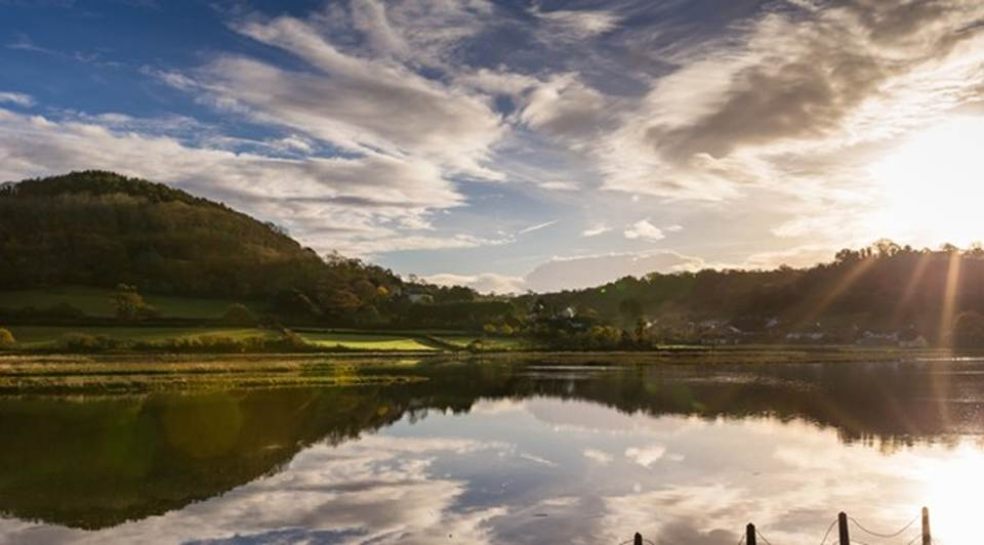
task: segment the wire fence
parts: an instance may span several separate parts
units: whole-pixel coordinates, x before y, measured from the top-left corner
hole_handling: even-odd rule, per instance
[[[931,535],[929,523],[929,510],[923,507],[921,515],[915,517],[903,526],[895,531],[885,532],[872,530],[853,517],[842,512],[828,526],[819,544],[822,545],[941,545]],[[744,533],[738,541],[738,545],[756,545],[760,542],[764,545],[774,545],[752,524],[748,524]],[[633,538],[622,542],[617,545],[658,545],[652,541],[645,539],[640,533],[636,533]],[[876,544],[856,539],[851,536],[852,529],[863,536],[865,540],[872,538],[878,540]],[[836,527],[838,531],[835,538],[833,532]],[[915,524],[921,521],[920,526]]]

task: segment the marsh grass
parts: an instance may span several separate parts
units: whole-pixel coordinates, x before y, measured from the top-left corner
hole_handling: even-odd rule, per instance
[[[171,357],[130,359],[114,357],[57,356],[53,357],[16,356],[0,358],[0,394],[30,394],[117,393],[171,390],[234,389],[240,388],[383,385],[418,381],[424,379],[402,371],[413,366],[404,363],[400,373],[368,371],[378,366],[371,362],[355,360],[345,361],[326,361],[322,358],[291,358],[261,359],[249,357],[183,358]]]

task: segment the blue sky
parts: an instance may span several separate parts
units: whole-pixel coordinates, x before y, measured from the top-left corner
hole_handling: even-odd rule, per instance
[[[336,250],[440,282],[459,282],[494,291],[545,290],[591,285],[627,274],[700,268],[805,265],[829,258],[840,247],[864,244],[883,236],[919,245],[975,241],[977,211],[951,202],[973,202],[984,173],[959,144],[984,136],[980,105],[984,100],[984,7],[973,1],[786,0],[782,1],[641,0],[583,1],[400,0],[207,2],[148,0],[0,0],[0,180],[14,180],[87,168],[109,169],[171,184],[228,203],[261,219],[281,224],[304,243],[322,252]]]

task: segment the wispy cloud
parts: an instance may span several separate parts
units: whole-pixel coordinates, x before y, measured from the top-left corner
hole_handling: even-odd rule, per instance
[[[0,164],[0,179],[10,180],[87,168],[107,169],[176,185],[195,193],[225,201],[259,217],[276,219],[302,240],[321,250],[336,249],[357,255],[396,250],[474,247],[502,242],[469,235],[419,235],[395,228],[401,224],[419,228],[421,219],[431,211],[461,205],[462,197],[433,164],[408,158],[397,158],[376,154],[351,159],[314,157],[291,159],[205,147],[191,147],[170,136],[153,136],[113,130],[113,119],[78,121],[32,117],[0,109],[0,146],[7,159]]]
[[[13,104],[17,106],[26,107],[32,107],[35,103],[34,99],[29,95],[21,93],[11,92],[0,92],[0,104],[5,103]]]
[[[560,220],[552,220],[550,221],[533,225],[520,230],[517,234],[526,234],[540,230],[551,226],[556,224]]]
[[[610,227],[603,223],[599,223],[582,231],[582,237],[593,237],[598,236],[607,232],[611,231],[611,227]]]

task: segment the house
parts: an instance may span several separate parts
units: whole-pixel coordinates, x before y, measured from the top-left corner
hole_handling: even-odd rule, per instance
[[[921,335],[914,338],[910,339],[899,340],[899,347],[909,349],[920,349],[929,347],[929,343],[925,337]]]
[[[407,296],[408,301],[413,304],[432,304],[434,300],[432,295],[425,293],[413,292],[415,293],[408,293]]]
[[[857,345],[862,346],[899,346],[899,335],[897,332],[887,333],[876,333],[869,330],[866,330],[856,342]]]

